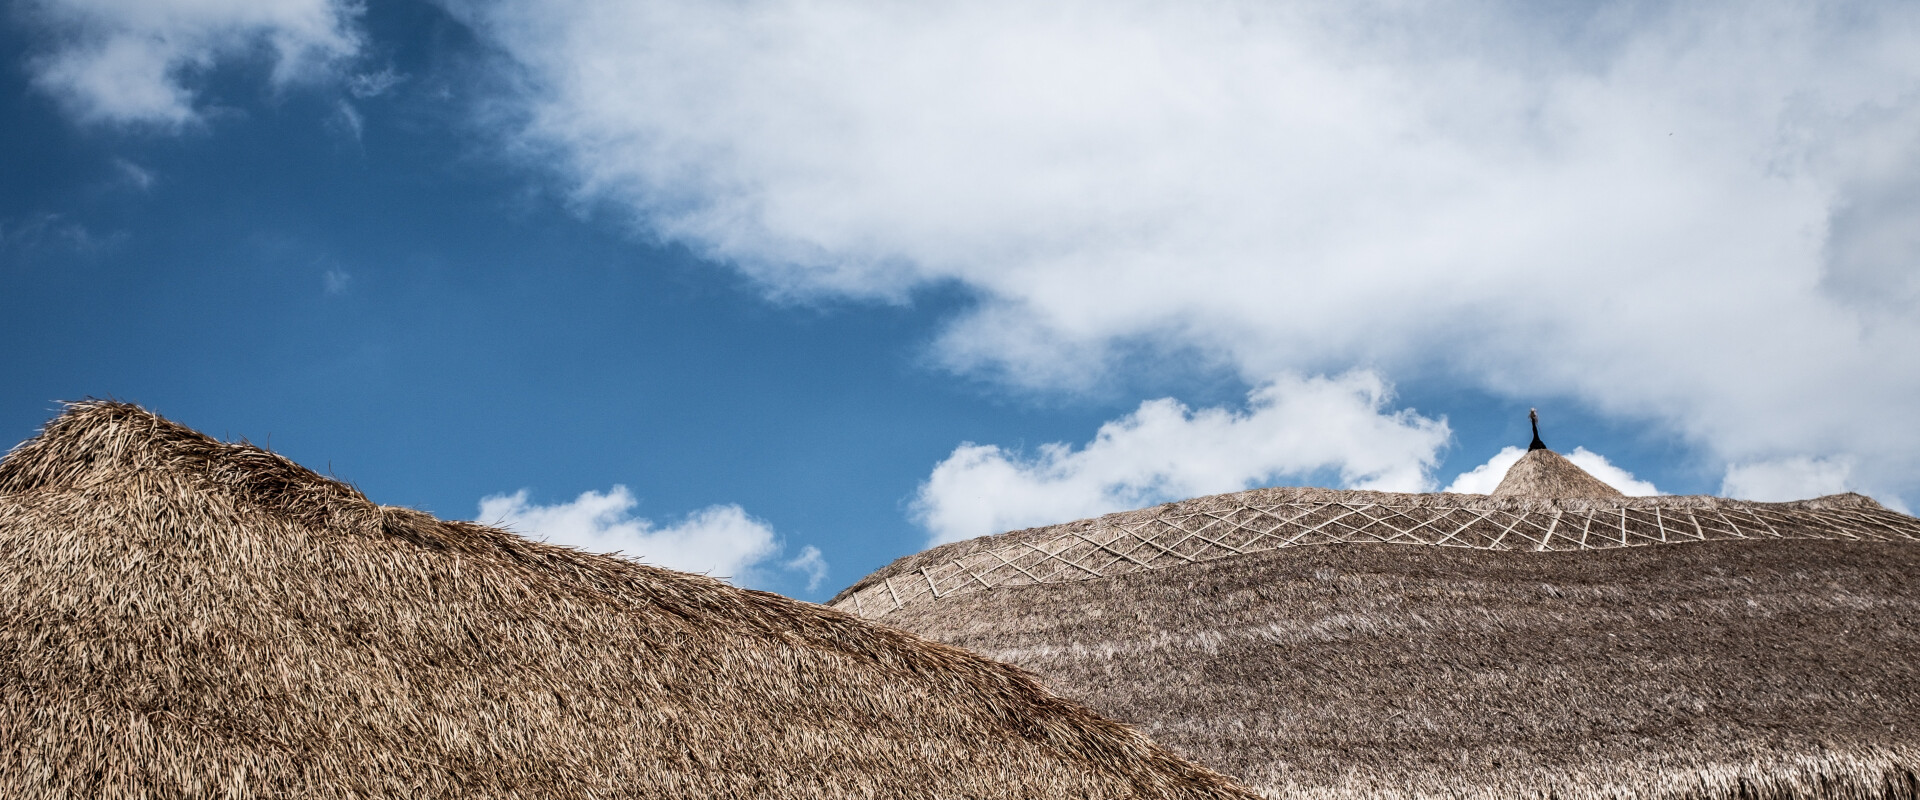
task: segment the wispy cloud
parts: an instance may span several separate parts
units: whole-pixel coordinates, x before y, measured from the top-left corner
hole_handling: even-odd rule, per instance
[[[1085,446],[1050,443],[1027,455],[996,446],[964,443],[938,465],[917,493],[912,512],[936,544],[1036,525],[1056,523],[1193,496],[1239,490],[1263,482],[1324,471],[1337,474],[1346,487],[1415,492],[1432,488],[1429,472],[1450,435],[1445,421],[1424,418],[1411,410],[1388,410],[1391,391],[1376,374],[1355,373],[1335,378],[1282,378],[1253,391],[1244,409],[1212,408],[1193,410],[1171,399],[1150,400],[1125,417],[1106,423]]]
[[[508,58],[525,91],[513,100],[516,145],[590,200],[628,209],[644,229],[735,265],[777,295],[904,299],[920,286],[959,283],[980,299],[939,338],[938,354],[951,368],[1027,385],[1071,388],[1099,378],[1140,347],[1197,352],[1238,368],[1247,379],[1360,364],[1531,398],[1572,395],[1613,416],[1650,421],[1731,462],[1805,454],[1853,457],[1856,471],[1920,486],[1920,418],[1903,412],[1920,390],[1920,324],[1911,219],[1920,167],[1920,6],[1900,2],[1596,4],[1151,2],[988,2],[908,5],[788,0],[742,2],[452,1]]]
[[[363,138],[364,130],[364,118],[360,111],[351,103],[343,99],[336,103],[336,111],[333,117],[333,127],[357,142]]]
[[[125,232],[98,233],[60,214],[40,213],[0,220],[0,254],[11,260],[26,262],[43,258],[72,256],[93,257],[109,250],[125,239]]]
[[[812,545],[802,546],[800,554],[782,564],[784,569],[798,572],[806,576],[806,591],[815,591],[829,574],[829,567],[821,551]]]
[[[392,66],[377,71],[355,74],[348,80],[347,85],[350,94],[357,98],[368,99],[383,95],[406,80],[407,76],[398,72]]]
[[[157,181],[157,177],[152,171],[124,158],[115,158],[113,164],[125,183],[138,191],[145,192],[150,190]]]
[[[695,512],[674,523],[662,525],[633,513],[639,502],[626,486],[616,485],[609,492],[586,491],[570,502],[547,505],[531,503],[528,490],[486,497],[480,501],[478,522],[501,526],[535,538],[597,552],[619,553],[654,565],[728,578],[737,584],[760,585],[771,578],[768,568],[798,572],[807,577],[810,591],[826,576],[827,564],[817,548],[805,546],[799,556],[783,563],[777,561],[782,547],[771,525],[749,515],[738,505],[714,505]]]
[[[134,124],[173,130],[200,120],[196,104],[195,80],[221,63],[257,59],[262,52],[271,54],[271,79],[277,87],[334,75],[335,66],[359,53],[362,38],[356,24],[364,6],[345,0],[42,0],[26,5],[27,16],[48,39],[30,67],[35,85],[58,100],[81,123]]]

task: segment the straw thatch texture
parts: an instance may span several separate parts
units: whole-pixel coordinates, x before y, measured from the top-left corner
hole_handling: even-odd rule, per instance
[[[1531,449],[1511,467],[1490,496],[1495,498],[1526,497],[1555,499],[1617,497],[1624,496],[1622,492],[1593,476],[1550,449],[1540,447]]]
[[[1048,693],[1021,670],[820,607],[699,577],[525,540],[506,532],[371,503],[356,491],[248,444],[223,444],[126,404],[80,403],[0,462],[0,796],[14,797],[621,797],[724,798],[1248,797],[1244,791],[1119,725]]]
[[[1699,496],[1550,499],[1443,494],[1408,494],[1299,488],[1271,488],[1202,498],[1054,526],[1012,532],[939,546],[898,560],[842,591],[830,605],[875,620],[901,608],[1002,587],[1089,580],[1295,546],[1350,543],[1407,543],[1494,550],[1559,551],[1601,549],[1681,542],[1756,539],[1834,539],[1852,541],[1920,541],[1920,521],[1888,510],[1864,496],[1848,494],[1790,503],[1758,503]]]
[[[911,604],[888,615],[885,622],[1032,669],[1054,690],[1140,727],[1162,743],[1277,797],[1340,798],[1825,798],[1914,800],[1920,789],[1920,548],[1910,543],[1768,539],[1539,552],[1369,544],[1279,549],[1091,580],[1038,583]]]

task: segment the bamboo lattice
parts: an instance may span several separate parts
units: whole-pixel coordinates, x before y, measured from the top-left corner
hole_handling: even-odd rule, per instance
[[[1222,510],[1172,511],[1133,521],[1069,531],[1053,538],[1019,540],[885,577],[834,602],[834,607],[869,619],[881,617],[907,605],[994,588],[1093,579],[1287,547],[1339,543],[1404,543],[1500,550],[1561,551],[1604,549],[1666,543],[1750,539],[1809,539],[1920,542],[1920,520],[1879,508],[1777,509],[1754,503],[1734,507],[1635,505],[1547,511],[1352,502],[1285,502],[1243,505]]]

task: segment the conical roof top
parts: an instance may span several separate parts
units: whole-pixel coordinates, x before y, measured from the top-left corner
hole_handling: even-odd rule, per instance
[[[1251,794],[1081,706],[1051,695],[1022,670],[823,608],[705,578],[523,539],[504,531],[371,503],[357,491],[252,445],[222,443],[127,404],[81,402],[0,462],[0,754],[0,793],[10,796],[507,797],[1136,797],[1251,798]]]
[[[1554,451],[1542,448],[1528,451],[1508,471],[1490,496],[1497,498],[1561,499],[1623,497],[1623,493],[1592,475]]]
[[[1555,499],[1621,497],[1623,493],[1590,474],[1559,454],[1547,448],[1539,434],[1537,410],[1529,410],[1534,434],[1528,450],[1508,471],[1490,496],[1498,498],[1524,498]]]

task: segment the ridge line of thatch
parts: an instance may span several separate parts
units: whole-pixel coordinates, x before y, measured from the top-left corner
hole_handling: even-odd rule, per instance
[[[250,443],[220,441],[131,403],[91,399],[72,403],[36,435],[0,456],[0,501],[20,501],[30,495],[140,479],[148,471],[185,477],[264,511],[313,528],[395,540],[425,551],[465,555],[515,571],[540,588],[628,608],[644,604],[673,615],[855,657],[897,674],[965,681],[980,689],[993,716],[1017,735],[1068,753],[1110,758],[1131,768],[1127,778],[1147,787],[1195,789],[1252,800],[1256,797],[1226,777],[1175,754],[1130,727],[1048,692],[1036,676],[1024,669],[889,627],[872,624],[839,610],[757,590],[737,588],[713,578],[529,539],[478,523],[442,520],[418,510],[377,505],[356,489]]]

